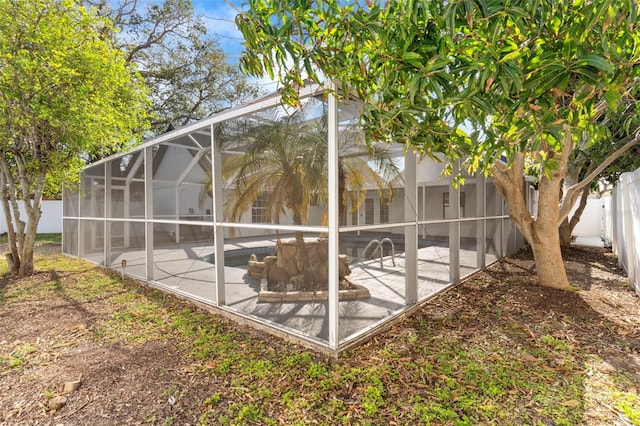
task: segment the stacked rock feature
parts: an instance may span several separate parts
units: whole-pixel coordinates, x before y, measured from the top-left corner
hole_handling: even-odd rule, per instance
[[[326,290],[328,281],[328,241],[324,239],[318,239],[314,241],[304,241],[309,261],[309,271],[300,271],[299,254],[299,249],[295,240],[277,242],[277,256],[266,256],[262,262],[258,261],[256,255],[251,255],[248,272],[251,277],[257,279],[266,279],[270,290],[290,291],[307,290]],[[339,255],[338,265],[339,269],[339,279],[341,283],[351,272],[346,255]],[[311,284],[309,279],[304,276],[313,278]]]

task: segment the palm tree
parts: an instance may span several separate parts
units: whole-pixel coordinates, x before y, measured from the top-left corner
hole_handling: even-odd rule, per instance
[[[247,126],[236,122],[221,131],[217,138],[221,144],[223,151],[241,153],[230,155],[223,163],[223,177],[232,183],[232,188],[226,199],[224,211],[227,219],[238,222],[244,214],[251,209],[258,198],[266,194],[266,219],[279,224],[281,215],[290,212],[294,225],[302,225],[307,222],[313,198],[321,202],[328,200],[327,176],[328,172],[327,121],[326,113],[318,114],[314,117],[304,108],[289,115],[277,116],[275,108],[272,115],[262,115],[260,124]],[[374,183],[379,191],[386,190],[391,194],[391,183],[399,174],[399,169],[388,150],[379,145],[366,145],[361,130],[350,128],[341,132],[338,156],[340,217],[348,204],[357,210],[364,200],[366,193],[365,185],[370,182]],[[327,282],[317,282],[317,275],[310,267],[302,231],[296,231],[295,236],[298,252],[297,267],[304,274],[305,286],[313,288],[326,287]],[[209,179],[204,185],[200,196],[211,195],[211,184]]]
[[[399,168],[392,155],[387,144],[366,144],[362,129],[356,126],[351,126],[341,132],[339,136],[338,158],[339,198],[339,213],[340,221],[344,219],[343,210],[350,204],[352,211],[358,210],[366,198],[366,189],[368,184],[372,183],[380,194],[381,198],[387,193],[386,198],[390,204],[393,197],[392,183],[398,183],[401,177]]]
[[[318,148],[320,135],[312,129],[311,125],[304,123],[303,112],[298,111],[291,115],[279,118],[275,117],[267,122],[247,129],[240,139],[235,139],[232,143],[223,140],[223,148],[238,149],[240,144],[245,150],[244,154],[228,157],[223,165],[223,178],[233,181],[233,187],[225,203],[225,216],[232,220],[239,221],[245,212],[249,211],[260,195],[268,194],[266,201],[267,219],[279,224],[281,215],[289,211],[295,225],[302,225],[307,222],[312,200],[320,188],[326,187],[326,163],[322,158],[322,150]],[[315,280],[310,270],[302,232],[296,230],[295,237],[298,248],[298,268],[305,276],[305,282],[311,283]]]

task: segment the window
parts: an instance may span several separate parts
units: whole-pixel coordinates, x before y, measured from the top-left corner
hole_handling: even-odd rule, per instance
[[[449,192],[443,192],[443,218],[447,218],[450,217],[449,212],[450,203],[449,202]],[[460,211],[459,209],[460,218],[465,218],[465,193],[460,191]]]
[[[351,213],[351,225],[357,225],[358,223],[358,209],[356,208],[354,208]]]
[[[252,223],[269,223],[269,217],[267,205],[267,193],[262,191],[258,196],[254,202],[252,208],[251,212],[252,216]]]
[[[380,201],[380,223],[389,223],[389,208],[390,200],[386,198],[381,198]]]
[[[374,200],[372,199],[366,199],[365,202],[365,224],[374,224]]]

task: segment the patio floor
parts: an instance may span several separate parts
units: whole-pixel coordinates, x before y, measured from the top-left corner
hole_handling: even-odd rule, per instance
[[[394,267],[391,257],[384,257],[382,269],[379,259],[368,260],[351,265],[351,279],[369,290],[371,297],[364,299],[343,301],[339,302],[339,340],[342,341],[370,328],[382,320],[402,311],[405,307],[405,262],[404,253],[396,253]],[[247,316],[253,316],[298,335],[326,344],[328,337],[328,302],[258,303],[259,281],[248,276],[246,266],[225,266],[225,290],[226,308]],[[154,249],[154,284],[185,296],[213,305],[215,298],[215,265],[201,259],[213,255],[214,248],[210,243],[197,245],[191,243],[162,246]],[[418,299],[423,300],[445,289],[451,284],[449,268],[449,248],[440,246],[430,246],[418,250]],[[145,280],[145,251],[139,248],[125,251],[113,250],[110,268],[121,271],[121,260],[126,260],[125,274]],[[460,275],[463,277],[478,269],[476,252],[471,250],[460,250]],[[275,240],[245,241],[225,244],[225,250],[252,249],[272,242],[275,247]],[[102,252],[84,257],[102,265]],[[498,259],[495,255],[486,254],[486,264],[491,263]]]

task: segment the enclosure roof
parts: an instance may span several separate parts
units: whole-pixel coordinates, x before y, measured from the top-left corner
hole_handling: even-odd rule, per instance
[[[130,153],[135,152],[160,143],[177,139],[191,134],[200,131],[210,132],[210,127],[214,124],[218,123],[270,107],[280,105],[280,93],[276,91],[238,106],[227,109],[196,122],[186,125],[156,136],[148,140],[141,144],[124,151],[102,159],[90,164],[93,166]],[[322,85],[313,83],[299,89],[298,93],[301,98],[312,96],[328,91],[329,89]]]

